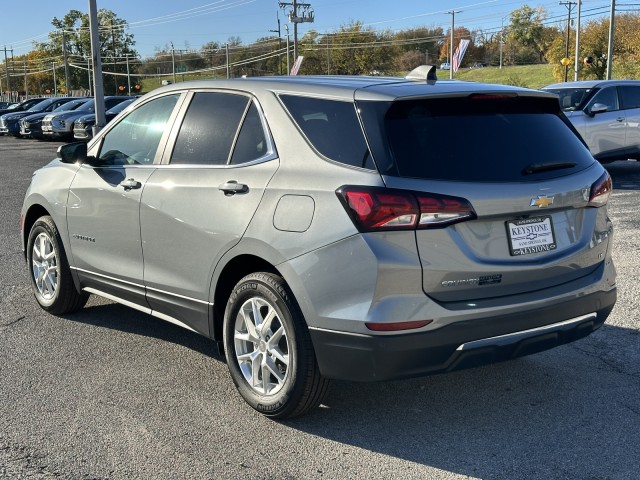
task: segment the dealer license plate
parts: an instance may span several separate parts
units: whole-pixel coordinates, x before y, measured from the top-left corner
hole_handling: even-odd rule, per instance
[[[505,222],[506,223],[509,241],[510,252],[512,256],[519,256],[552,251],[556,249],[557,247],[553,230],[552,220],[550,216],[545,216]]]

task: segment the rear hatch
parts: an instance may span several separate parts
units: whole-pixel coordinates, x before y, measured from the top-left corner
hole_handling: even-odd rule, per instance
[[[470,301],[534,291],[556,286],[590,274],[601,265],[606,255],[610,226],[604,207],[611,189],[611,179],[575,135],[561,114],[557,97],[520,93],[474,93],[436,98],[414,98],[392,102],[360,101],[358,105],[373,155],[387,187],[398,192],[411,192],[419,208],[416,224],[416,242],[423,270],[423,291],[436,300],[446,302]],[[384,229],[393,229],[398,220],[386,224]]]

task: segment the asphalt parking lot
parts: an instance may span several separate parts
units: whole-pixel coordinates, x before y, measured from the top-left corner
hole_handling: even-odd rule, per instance
[[[93,298],[80,313],[58,318],[41,311],[32,297],[18,235],[19,210],[32,172],[54,157],[58,143],[0,137],[0,478],[68,478],[79,479],[162,478],[341,479],[345,478],[632,479],[640,478],[640,162],[616,162],[606,167],[614,179],[614,192],[608,208],[615,225],[614,256],[618,272],[618,302],[606,325],[585,340],[507,363],[426,378],[381,384],[333,383],[325,404],[308,416],[287,422],[273,422],[252,411],[236,393],[224,362],[210,341],[173,325],[103,299]]]

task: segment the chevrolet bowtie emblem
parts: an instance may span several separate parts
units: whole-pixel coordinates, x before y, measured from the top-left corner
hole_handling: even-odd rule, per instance
[[[545,195],[540,195],[536,198],[532,198],[530,202],[530,206],[537,206],[538,208],[542,208],[547,207],[553,204],[554,200],[554,197],[548,197]]]

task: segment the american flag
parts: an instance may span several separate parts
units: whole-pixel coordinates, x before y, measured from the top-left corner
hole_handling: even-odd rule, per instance
[[[461,62],[466,52],[466,50],[471,40],[465,39],[461,39],[459,45],[456,49],[452,61],[452,68],[455,73],[458,70]]]

